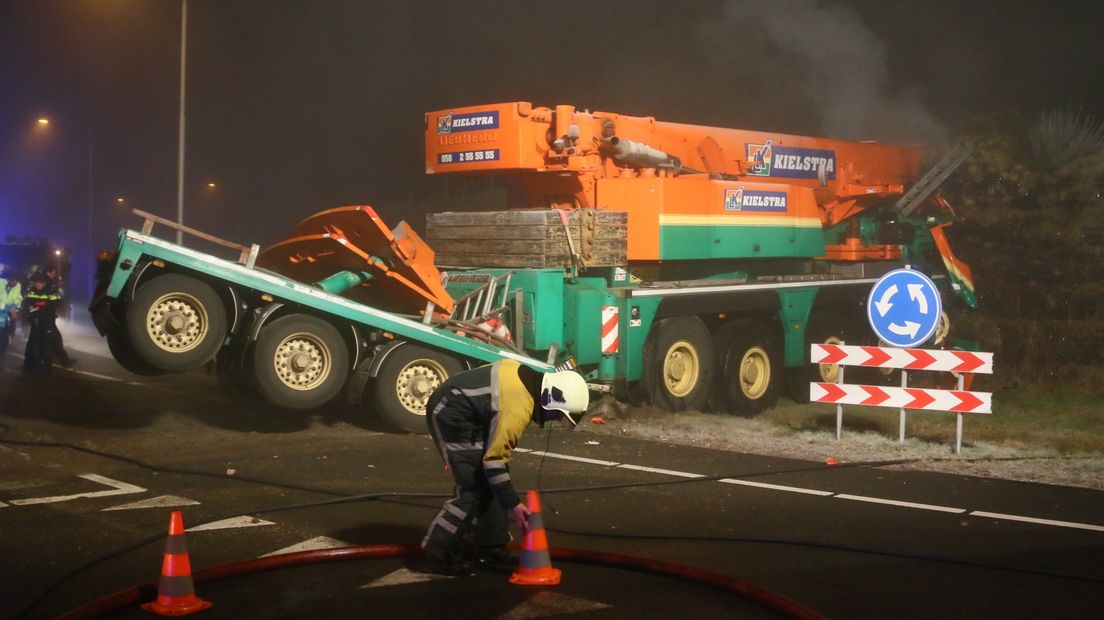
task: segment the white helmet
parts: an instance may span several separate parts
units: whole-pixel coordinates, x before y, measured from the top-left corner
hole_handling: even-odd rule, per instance
[[[544,373],[541,386],[540,403],[544,411],[543,419],[547,420],[560,418],[554,412],[564,415],[574,425],[577,421],[570,416],[580,414],[586,411],[589,405],[589,391],[585,380],[579,373],[572,371],[561,371]]]

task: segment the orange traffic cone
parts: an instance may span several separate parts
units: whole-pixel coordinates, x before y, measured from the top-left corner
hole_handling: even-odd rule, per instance
[[[186,546],[182,516],[181,511],[174,511],[171,515],[156,602],[142,604],[143,609],[163,616],[180,616],[204,610],[213,605],[195,596],[189,557]]]
[[[556,585],[560,582],[561,570],[551,567],[549,550],[541,516],[539,494],[535,491],[527,491],[527,506],[531,513],[528,519],[529,529],[525,534],[521,554],[519,560],[519,568],[510,576],[509,583],[524,585]]]

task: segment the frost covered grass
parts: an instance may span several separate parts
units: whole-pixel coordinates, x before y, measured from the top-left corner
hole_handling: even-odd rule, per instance
[[[594,407],[579,430],[599,434],[613,434],[655,441],[822,462],[831,457],[843,462],[906,460],[896,467],[1104,489],[1104,430],[1101,407],[1092,405],[1091,399],[1063,398],[1058,406],[1054,400],[1043,402],[1036,393],[1010,394],[991,416],[965,416],[962,454],[954,455],[955,414],[938,412],[910,412],[906,419],[906,441],[898,442],[898,410],[856,407],[845,407],[842,439],[835,440],[835,406],[799,405],[782,399],[777,407],[752,418],[697,412],[668,413],[649,407],[630,407],[605,398]],[[588,423],[593,416],[600,416],[606,424]]]

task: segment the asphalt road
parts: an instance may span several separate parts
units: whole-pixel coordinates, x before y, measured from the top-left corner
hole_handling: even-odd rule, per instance
[[[106,594],[157,579],[170,510],[183,510],[192,569],[246,560],[286,549],[417,543],[451,486],[428,437],[386,433],[365,410],[339,406],[305,415],[283,412],[220,391],[213,378],[201,372],[153,378],[134,377],[117,367],[93,333],[65,324],[67,344],[79,365],[36,380],[18,375],[18,357],[10,352],[0,384],[0,422],[9,426],[4,441],[65,443],[82,449],[0,443],[0,617],[9,617],[39,598],[29,617],[50,617]],[[857,466],[842,467],[559,430],[542,432],[533,428],[512,464],[518,487],[541,488],[550,546],[641,556],[705,569],[761,586],[831,618],[1097,618],[1104,615],[1104,494],[1090,490]],[[202,585],[197,593],[216,604],[209,617],[381,616],[490,618],[672,616],[770,617],[770,613],[724,593],[670,578],[567,562],[556,563],[565,576],[560,586],[534,589],[508,585],[505,574],[482,572],[472,578],[420,581],[414,560],[391,559],[333,563]],[[302,506],[344,496],[403,494],[323,506]]]

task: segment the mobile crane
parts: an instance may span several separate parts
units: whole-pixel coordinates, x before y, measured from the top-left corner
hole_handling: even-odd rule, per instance
[[[286,238],[266,247],[242,246],[205,236],[240,253],[234,263],[152,237],[153,223],[170,223],[148,214],[142,231],[122,231],[113,275],[91,308],[119,363],[141,374],[186,370],[216,360],[221,378],[256,390],[274,404],[301,409],[322,405],[343,391],[351,401],[361,401],[397,428],[424,433],[424,404],[434,386],[464,367],[509,356],[539,369],[576,366],[595,388],[670,411],[705,408],[748,415],[773,405],[786,384],[797,400],[807,399],[809,380],[833,380],[834,367],[807,364],[808,342],[868,342],[863,306],[871,285],[879,276],[906,263],[925,271],[967,308],[978,304],[969,267],[953,256],[945,231],[956,216],[937,188],[970,153],[957,147],[922,176],[922,149],[663,122],[652,118],[511,102],[440,110],[425,115],[426,174],[493,175],[510,187],[511,204],[482,211],[444,211],[427,215],[425,242],[404,222],[390,230],[370,206],[349,206],[322,212],[298,224]]]

